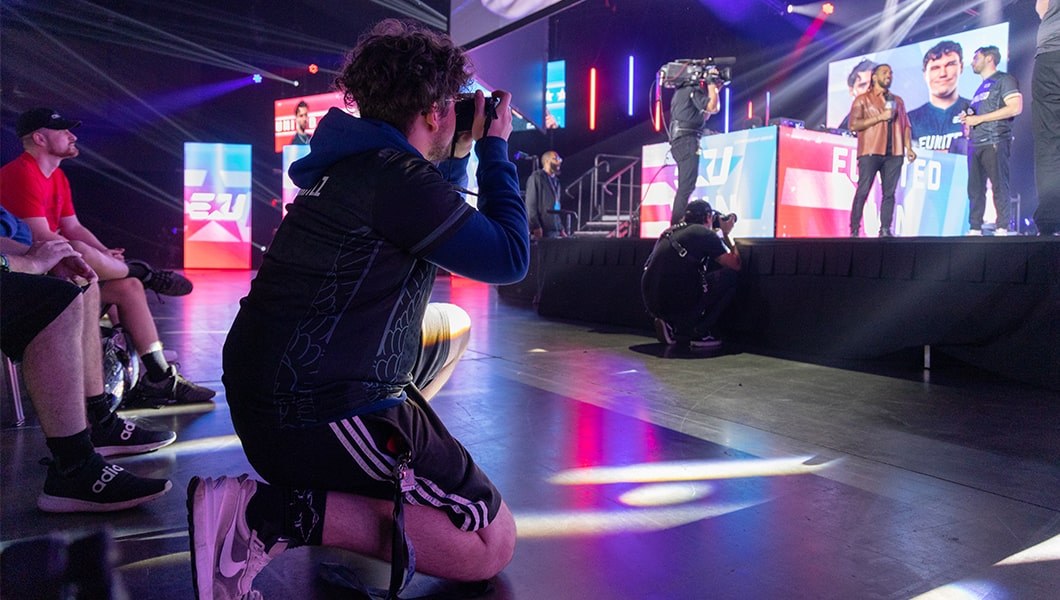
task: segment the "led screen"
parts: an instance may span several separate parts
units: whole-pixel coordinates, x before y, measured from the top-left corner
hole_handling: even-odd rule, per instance
[[[242,144],[185,143],[184,192],[184,268],[248,269],[251,265],[251,146]]]
[[[851,80],[864,87],[869,80],[867,70],[855,71],[860,64],[867,69],[876,64],[890,64],[894,74],[891,91],[903,99],[913,124],[913,139],[923,149],[947,151],[953,141],[961,136],[961,127],[956,114],[966,106],[982,79],[971,70],[971,60],[976,48],[992,45],[999,47],[1002,59],[999,70],[1007,70],[1009,25],[1003,24],[947,35],[892,49],[844,59],[829,63],[827,115],[827,126],[844,128],[853,97],[858,91],[848,85]],[[940,58],[931,61],[925,70],[924,57],[933,49],[944,50],[958,48],[961,52],[944,52]]]
[[[307,106],[307,123],[305,132],[310,139],[319,121],[334,106],[358,117],[356,107],[346,107],[341,91],[282,99],[274,101],[274,151],[280,153],[286,145],[299,145],[295,135],[297,125],[296,110],[301,102],[305,102]]]
[[[777,152],[777,127],[765,127],[726,134],[705,136],[700,141],[701,155],[696,186],[690,198],[707,200],[716,211],[738,214],[738,221],[732,232],[734,237],[774,237]],[[673,202],[677,187],[677,169],[669,150],[669,144],[664,142],[643,147],[642,175],[641,237],[656,238],[669,226]]]
[[[565,61],[552,61],[547,63],[546,69],[545,116],[545,129],[565,128],[566,86]]]

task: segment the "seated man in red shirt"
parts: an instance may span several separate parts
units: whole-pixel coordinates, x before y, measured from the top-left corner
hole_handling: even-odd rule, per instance
[[[22,113],[17,121],[16,130],[26,152],[0,169],[4,207],[29,226],[34,243],[55,240],[67,241],[98,275],[101,283],[101,302],[115,306],[122,324],[131,337],[145,367],[145,376],[130,393],[130,400],[140,399],[143,403],[199,402],[211,399],[215,392],[186,380],[165,360],[157,331],[144,294],[144,288],[168,295],[185,295],[191,291],[191,281],[171,271],[157,271],[141,261],[125,261],[122,248],[108,248],[89,230],[80,223],[74,210],[69,182],[59,165],[63,159],[77,157],[76,136],[69,130],[80,125],[80,121],[66,119],[51,109],[39,108]]]

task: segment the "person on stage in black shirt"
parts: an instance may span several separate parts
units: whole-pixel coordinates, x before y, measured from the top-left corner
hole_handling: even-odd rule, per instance
[[[736,274],[742,267],[739,251],[729,235],[736,222],[735,214],[715,219],[716,214],[705,200],[694,200],[688,204],[683,222],[666,230],[659,239],[647,261],[642,277],[642,296],[646,307],[655,320],[656,333],[659,340],[668,345],[678,344],[696,349],[714,349],[722,344],[712,334],[721,314],[732,301],[736,283]]]
[[[997,66],[1000,61],[1000,50],[995,46],[987,46],[978,49],[973,57],[972,64],[973,71],[984,79],[971,101],[971,114],[961,115],[962,123],[968,128],[971,147],[968,158],[968,192],[970,200],[970,235],[981,235],[986,199],[986,180],[990,179],[994,204],[997,214],[995,235],[1008,235],[1009,181],[1009,161],[1013,118],[1022,113],[1023,103],[1016,79],[1012,75],[998,70]]]
[[[677,89],[671,101],[671,120],[669,133],[671,153],[677,165],[678,173],[678,185],[672,210],[671,224],[681,223],[689,199],[695,187],[699,168],[700,139],[707,119],[719,111],[719,93],[722,83],[718,82],[702,81],[689,83]]]
[[[924,78],[929,90],[929,101],[908,113],[912,129],[912,140],[921,148],[940,151],[948,151],[951,143],[964,134],[960,119],[970,104],[968,99],[960,97],[958,93],[958,83],[963,70],[963,50],[959,43],[951,41],[942,41],[927,51],[924,56],[923,67]]]

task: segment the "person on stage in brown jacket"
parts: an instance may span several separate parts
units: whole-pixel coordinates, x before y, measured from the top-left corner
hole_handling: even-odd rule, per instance
[[[877,173],[880,174],[882,192],[879,237],[892,237],[892,224],[895,202],[895,195],[904,155],[911,163],[917,157],[911,143],[911,131],[910,122],[902,98],[891,93],[890,88],[893,78],[891,67],[882,63],[873,70],[871,88],[854,99],[850,112],[850,130],[858,134],[857,154],[859,175],[857,188],[852,204],[850,225],[851,237],[858,237],[860,233],[863,209]]]

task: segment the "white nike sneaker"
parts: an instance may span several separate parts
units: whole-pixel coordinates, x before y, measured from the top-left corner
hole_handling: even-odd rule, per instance
[[[245,474],[236,478],[222,477],[216,479],[192,477],[188,489],[189,533],[192,569],[197,600],[234,600],[253,596],[251,586],[254,578],[272,559],[286,549],[287,543],[283,540],[278,541],[267,551],[257,532],[249,528],[246,521],[246,508],[257,487],[257,482]]]

